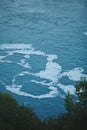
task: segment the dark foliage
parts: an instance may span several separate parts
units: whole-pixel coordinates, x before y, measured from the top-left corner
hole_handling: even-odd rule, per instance
[[[23,105],[19,106],[15,99],[10,95],[7,93],[1,93],[0,91],[0,130],[42,130],[43,123],[41,121],[30,108],[28,108]]]
[[[67,111],[67,113],[62,114],[59,116],[55,118],[50,119],[49,118],[47,122],[48,130],[82,130],[82,129],[86,130],[87,128],[87,82],[86,78],[81,78],[81,81],[76,84],[75,87],[75,91],[78,101],[74,101],[72,97],[68,91],[67,95],[65,97],[65,107]]]
[[[4,93],[0,92],[0,130],[82,130],[82,129],[86,130],[87,128],[87,82],[85,78],[82,78],[80,82],[75,85],[75,92],[77,96],[78,100],[78,102],[73,100],[73,99],[69,92],[67,94],[65,97],[65,107],[67,111],[66,113],[61,114],[58,116],[54,118],[49,118],[45,121],[41,121],[32,110],[32,109],[29,108],[24,106],[25,105],[19,105],[15,99],[10,95],[8,93]]]

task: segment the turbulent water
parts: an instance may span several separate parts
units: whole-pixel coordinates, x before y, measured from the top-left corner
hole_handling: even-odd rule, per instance
[[[43,118],[55,115],[61,112],[65,111],[64,104],[64,97],[68,90],[73,96],[75,95],[74,84],[81,79],[79,77],[87,77],[87,0],[0,0],[0,91],[7,91],[11,93],[19,102],[31,107],[36,112],[39,117]]]

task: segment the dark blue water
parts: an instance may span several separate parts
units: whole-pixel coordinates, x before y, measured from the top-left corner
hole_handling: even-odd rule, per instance
[[[13,95],[19,102],[31,107],[36,112],[39,117],[43,118],[55,115],[61,112],[65,111],[64,104],[64,97],[68,90],[73,95],[75,95],[74,84],[81,79],[79,77],[87,77],[87,0],[72,0],[74,1],[69,0],[63,1],[65,0],[4,0],[0,0],[0,91],[7,91]]]

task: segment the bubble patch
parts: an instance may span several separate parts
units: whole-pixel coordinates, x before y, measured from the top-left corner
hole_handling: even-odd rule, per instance
[[[73,85],[65,85],[59,82],[59,79],[63,78],[64,76],[68,77],[69,80],[76,81],[80,80],[80,77],[87,77],[87,75],[82,72],[84,72],[83,68],[74,68],[71,70],[67,70],[69,71],[62,72],[62,66],[58,63],[55,60],[59,57],[55,54],[46,54],[46,53],[39,50],[35,50],[32,46],[31,44],[16,43],[12,44],[4,44],[0,45],[0,50],[4,51],[5,52],[2,56],[2,52],[0,55],[0,63],[3,64],[8,63],[10,67],[10,64],[14,66],[18,65],[20,67],[21,65],[22,69],[19,69],[15,75],[13,76],[12,81],[10,85],[5,83],[5,81],[2,81],[0,77],[0,83],[4,85],[7,90],[18,95],[34,98],[36,99],[51,98],[58,96],[62,96],[59,91],[58,88],[62,89],[65,92],[63,93],[67,93],[67,91],[70,91],[71,94],[75,94],[75,91]],[[46,61],[45,66],[46,67],[40,70],[41,71],[35,72],[31,71],[31,69],[33,65],[31,65],[30,64],[31,61],[30,60],[32,55],[34,55],[38,57],[42,57],[43,60],[43,57]],[[37,85],[37,88],[39,84],[42,90],[42,87],[44,87],[49,90],[49,92],[47,91],[48,92],[44,94],[44,92],[43,92],[38,95],[35,95],[35,93],[32,94],[28,92],[24,91],[24,88],[22,91],[23,86],[27,83],[28,88],[33,83],[34,85],[33,90]],[[36,69],[41,67],[37,66],[34,65],[35,66],[35,70]],[[21,79],[25,77],[27,78],[23,80]],[[32,60],[34,60],[33,63],[34,64],[35,64],[35,59]],[[10,71],[12,72],[12,74],[15,70]],[[39,60],[39,65],[41,64]],[[36,79],[39,78],[40,80]],[[2,72],[3,74],[3,69]],[[11,70],[7,70],[9,71]],[[5,74],[4,75],[5,77]],[[19,79],[21,80],[18,80]]]

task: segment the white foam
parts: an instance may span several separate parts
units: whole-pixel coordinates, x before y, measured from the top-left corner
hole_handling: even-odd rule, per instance
[[[10,63],[11,65],[12,62],[8,60],[4,61],[7,63]]]
[[[47,86],[51,86],[53,83],[52,82],[46,83],[46,81],[44,79],[43,81],[31,80],[31,82],[43,85]]]
[[[75,94],[75,87],[72,85],[64,85],[60,83],[57,85],[60,89],[61,88],[66,94],[69,90],[70,94],[76,95]]]
[[[33,49],[31,44],[27,44],[19,43],[21,44],[17,43],[15,44],[2,44],[0,45],[0,49],[12,49],[14,50],[17,49],[15,50],[20,49]]]
[[[24,76],[25,74],[21,72],[19,75],[20,76]]]
[[[79,81],[81,77],[87,77],[87,75],[86,75],[81,72],[85,71],[81,68],[75,68],[67,72],[65,72],[61,75],[64,76],[68,76],[69,79],[75,81]]]
[[[7,90],[12,92],[13,93],[18,94],[16,95],[26,96],[34,98],[36,97],[31,94],[25,93],[27,92],[20,91],[20,88],[15,88],[14,86],[14,88],[10,86],[6,86],[6,88]]]
[[[31,44],[25,44],[21,43],[19,44],[15,43],[17,44],[4,44],[0,45],[0,49],[6,49],[11,51],[7,51],[10,53],[7,55],[12,55],[14,53],[19,53],[24,54],[29,56],[31,54],[37,55],[41,55],[45,56],[45,54],[41,51],[37,51],[33,48]],[[10,50],[11,49],[13,50]],[[26,56],[25,55],[25,57],[26,57]]]
[[[54,83],[58,82],[58,75],[60,74],[61,70],[61,66],[58,64],[54,62],[47,62],[45,71],[41,71],[35,75],[38,76],[41,78],[47,79],[52,81]]]
[[[27,63],[26,63],[22,65],[26,68],[30,68],[29,69],[32,67]]]
[[[0,59],[0,62],[3,63],[10,63],[11,65],[12,62],[8,60],[6,60]]]
[[[40,51],[33,51],[34,56],[35,55],[39,55],[46,56],[44,52]]]
[[[4,82],[0,80],[1,84],[3,84],[5,87],[6,85]]]
[[[12,82],[12,86],[6,86],[6,89],[9,91],[18,95],[25,96],[33,98],[41,99],[44,98],[50,98],[55,97],[58,93],[57,88],[53,86],[49,86],[52,84],[46,84],[45,81],[40,82],[36,81],[36,83],[41,83],[43,85],[49,85],[48,88],[50,91],[50,92],[46,94],[36,95],[31,94],[23,91],[21,91],[21,89],[23,85],[17,83],[16,80],[16,79],[18,76],[22,76],[26,74],[30,74],[33,75],[27,71],[23,71],[20,73],[16,74],[13,78]],[[33,79],[32,82],[35,82]]]
[[[62,96],[58,93],[57,88],[58,87],[53,87],[57,85],[60,88],[66,93],[68,92],[66,91],[70,91],[71,94],[74,94],[75,90],[73,85],[64,85],[60,83],[58,83],[59,79],[63,77],[63,76],[67,76],[70,80],[76,81],[80,80],[80,77],[87,77],[87,75],[83,74],[83,69],[81,68],[75,68],[69,71],[63,72],[62,74],[62,67],[57,63],[54,60],[58,58],[57,55],[53,54],[47,54],[41,51],[38,51],[33,48],[31,44],[25,44],[19,43],[21,44],[4,44],[0,45],[0,49],[7,50],[5,51],[9,53],[4,56],[0,56],[0,62],[14,63],[12,61],[8,61],[6,58],[11,55],[16,56],[12,54],[16,53],[19,54],[23,54],[24,56],[24,58],[19,60],[21,61],[16,63],[26,68],[28,68],[30,69],[31,67],[27,61],[28,58],[31,58],[31,55],[43,56],[44,57],[48,60],[47,61],[45,69],[40,71],[41,72],[35,73],[29,72],[29,70],[24,72],[22,71],[14,76],[12,80],[12,85],[10,86],[3,84],[4,85],[5,85],[7,90],[12,91],[10,92],[15,93],[19,95],[26,96],[39,99],[46,98],[51,98],[56,96],[58,95]],[[20,76],[20,77],[25,75],[29,75],[39,77],[43,79],[40,81],[34,80],[28,81],[34,83],[41,84],[41,87],[47,87],[49,91],[49,93],[37,95],[35,95],[25,92],[21,90],[22,86],[22,85],[17,83],[16,78]],[[49,80],[49,83],[46,82],[46,80]],[[5,57],[5,61],[4,59]]]
[[[55,54],[51,55],[46,55],[48,56],[47,59],[49,62],[54,60],[55,59],[59,58],[56,56],[58,55],[53,55]]]
[[[39,99],[46,98],[52,98],[57,96],[58,94],[57,88],[52,86],[50,86],[49,88],[51,91],[47,94],[45,94],[41,95],[35,97]]]
[[[21,63],[24,64],[25,64],[25,59],[21,59]]]
[[[53,91],[50,91],[50,95],[54,96],[53,95],[55,96],[56,95],[58,94],[57,88],[53,86],[50,86],[49,89]]]
[[[36,96],[32,94],[25,92],[24,92],[20,90],[22,86],[20,85],[15,86],[17,87],[6,86],[6,89],[9,91],[18,95],[29,97],[34,98],[40,99],[45,98],[50,98],[55,97],[58,93],[57,88],[50,86],[49,89],[51,90],[48,94],[44,94]]]
[[[12,63],[9,61],[5,60],[6,56],[0,56],[0,62],[5,63],[3,62]]]
[[[14,51],[8,51],[8,54],[6,55],[10,56],[14,54]]]
[[[5,56],[0,56],[0,60],[4,59],[5,58],[7,57]]]
[[[17,64],[22,66],[26,68],[29,68],[30,70],[31,66],[27,63],[26,63],[25,59],[21,59],[21,62],[17,63]]]
[[[86,35],[87,37],[87,31],[83,33],[85,34],[83,35]]]
[[[16,50],[13,52],[26,55],[40,55],[44,56],[46,55],[42,52],[40,51],[29,50],[26,48],[27,49]],[[29,56],[29,58],[30,58],[30,57]]]
[[[26,58],[26,59],[31,57],[29,56],[31,55],[25,55],[24,58]]]

